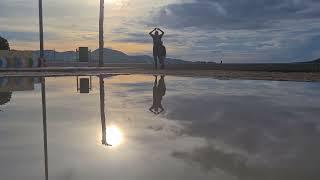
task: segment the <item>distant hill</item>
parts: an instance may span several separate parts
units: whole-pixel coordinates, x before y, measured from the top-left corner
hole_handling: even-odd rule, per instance
[[[104,50],[104,62],[107,63],[145,63],[150,64],[152,63],[151,59],[152,61],[151,57],[145,55],[137,56],[130,56],[120,51],[106,48]],[[91,59],[94,61],[98,61],[99,57],[99,50],[97,49],[91,53]]]
[[[320,63],[320,58],[312,61],[310,62],[314,63]]]
[[[305,64],[313,63],[320,64],[320,58],[317,59],[312,61],[302,62],[299,63],[307,63]]]
[[[124,53],[120,51],[106,48],[104,50],[104,62],[107,63],[138,63],[151,64],[154,62],[153,57],[146,55],[139,55],[131,56]],[[78,59],[78,53],[74,51],[58,52],[51,50],[45,50],[44,54],[45,58],[49,61],[74,61]],[[167,58],[166,61],[167,64],[183,64],[192,63],[192,62],[179,59]],[[91,61],[98,61],[99,54],[99,50],[98,49],[91,52],[91,58],[90,56]],[[40,51],[35,51],[33,56],[38,57],[40,53],[38,52]]]

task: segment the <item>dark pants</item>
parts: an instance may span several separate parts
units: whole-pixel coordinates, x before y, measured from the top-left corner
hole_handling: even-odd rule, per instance
[[[159,60],[161,67],[159,68],[164,69],[165,67],[165,61],[164,63],[165,57],[163,56],[158,58],[160,59]]]
[[[158,59],[160,59],[159,56],[159,47],[156,45],[154,45],[153,48],[153,54],[155,66],[155,69],[157,69]]]
[[[154,56],[155,68],[156,69],[157,69],[158,61],[159,59],[160,68],[163,69],[165,68],[165,62],[164,64],[165,57],[162,57]]]
[[[158,62],[157,64],[158,60],[158,56],[154,56],[154,59],[155,69],[157,69],[157,66]]]
[[[153,48],[153,54],[155,65],[155,69],[157,69],[158,59],[161,66],[161,69],[164,69],[164,64],[165,66],[164,59],[165,61],[165,56],[161,55],[163,54],[163,51],[159,45],[157,46],[158,45],[154,45]]]

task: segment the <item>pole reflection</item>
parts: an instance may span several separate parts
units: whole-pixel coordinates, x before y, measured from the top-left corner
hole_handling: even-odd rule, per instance
[[[44,157],[45,173],[45,180],[48,180],[48,152],[47,133],[47,120],[46,101],[46,84],[45,77],[41,77],[40,79],[41,83],[41,90],[42,104],[42,108],[43,128]],[[106,122],[105,103],[105,94],[104,81],[104,77],[103,75],[99,75],[100,97],[100,106],[102,134],[102,144],[108,146],[113,146],[107,142],[106,131]]]
[[[48,180],[48,158],[47,141],[47,121],[46,104],[46,90],[45,77],[41,77],[41,90],[42,102],[42,106],[43,124],[43,134],[44,146],[44,150],[45,168],[45,179]]]
[[[40,77],[41,88],[42,108],[43,131],[43,137],[44,157],[45,176],[45,180],[48,180],[48,152],[47,133],[47,121],[46,92],[46,81],[45,77]],[[105,102],[105,97],[104,80],[104,76],[99,74],[100,97],[100,107],[101,115],[102,135],[102,144],[108,146],[113,146],[107,142],[106,131],[107,131],[106,124]],[[90,81],[90,85],[91,87],[91,83]]]
[[[102,144],[108,146],[113,146],[107,142],[106,133],[106,123],[105,106],[105,94],[104,83],[104,79],[103,75],[99,75],[100,97],[100,111],[101,119],[102,135]]]
[[[100,95],[100,107],[101,117],[101,121],[102,141],[101,139],[102,145],[109,146],[113,146],[115,147],[121,144],[123,140],[123,136],[121,130],[121,129],[114,125],[110,124],[107,126],[106,120],[105,105],[105,96],[104,79],[107,76],[103,75],[99,75],[98,78],[99,76]]]

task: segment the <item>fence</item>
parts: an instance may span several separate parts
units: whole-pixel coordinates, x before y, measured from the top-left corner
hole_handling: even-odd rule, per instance
[[[25,68],[29,67],[29,68],[38,66],[38,58],[34,56],[33,55],[31,51],[9,51],[1,50],[0,53],[0,68]]]

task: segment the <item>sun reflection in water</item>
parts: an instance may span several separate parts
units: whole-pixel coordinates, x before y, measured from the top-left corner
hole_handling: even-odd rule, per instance
[[[123,135],[120,129],[117,127],[113,125],[106,128],[106,142],[112,146],[117,146],[121,144],[123,140]]]

